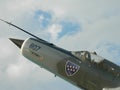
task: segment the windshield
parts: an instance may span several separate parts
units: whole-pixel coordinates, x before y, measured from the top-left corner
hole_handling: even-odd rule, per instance
[[[99,63],[103,61],[104,59],[104,58],[96,54],[92,53],[90,53],[91,59],[91,61],[95,61],[93,62]]]
[[[73,52],[71,53],[82,60],[85,60],[98,63],[102,62],[104,59],[104,58],[96,54],[96,52],[91,53],[93,52],[83,51],[76,51],[78,52]]]

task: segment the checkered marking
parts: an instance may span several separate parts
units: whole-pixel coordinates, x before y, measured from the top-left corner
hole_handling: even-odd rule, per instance
[[[79,71],[80,66],[70,61],[67,61],[65,67],[65,69],[67,76],[73,76],[76,72],[77,74],[78,69]]]

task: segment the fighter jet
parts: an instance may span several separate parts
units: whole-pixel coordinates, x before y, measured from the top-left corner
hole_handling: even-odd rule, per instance
[[[61,48],[38,37],[23,29],[9,22],[8,22],[1,19],[0,20],[32,36],[34,38],[29,38],[25,40],[16,39],[10,38],[11,41],[18,47],[19,47],[21,52],[24,57],[28,58],[28,59],[41,67],[42,67],[59,77],[78,87],[83,89],[84,90],[102,90],[105,88],[115,88],[120,87],[120,66],[119,66],[100,56],[95,52],[83,51],[69,51]]]

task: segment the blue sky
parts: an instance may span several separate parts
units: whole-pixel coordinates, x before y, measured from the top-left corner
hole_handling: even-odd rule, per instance
[[[81,50],[96,51],[100,55],[119,65],[120,65],[120,44],[119,40],[120,36],[120,9],[119,0],[99,0],[101,1],[89,0],[52,0],[53,1],[47,0],[19,0],[21,1],[15,0],[0,0],[0,18],[4,19],[13,23],[33,33],[41,38],[53,43],[65,49],[73,51],[77,50],[77,51]],[[0,23],[0,46],[1,50],[0,61],[0,89],[3,90],[64,90],[62,89],[71,90],[80,90],[76,87],[63,80],[58,77],[55,78],[54,75],[44,69],[42,69],[38,66],[31,62],[25,58],[20,54],[20,50],[12,43],[7,39],[10,37],[26,39],[26,38],[30,37],[22,32],[1,22]],[[118,90],[120,89],[115,89]]]
[[[42,27],[40,28],[47,28],[50,23],[52,19],[52,14],[49,12],[41,10],[37,10],[33,13],[35,13],[34,18],[37,22],[38,20],[39,25],[37,25]]]

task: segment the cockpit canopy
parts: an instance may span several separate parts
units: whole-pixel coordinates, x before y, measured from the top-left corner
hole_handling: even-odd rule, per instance
[[[97,54],[96,52],[92,52],[84,51],[75,51],[77,52],[73,51],[72,54],[77,57],[81,59],[82,60],[87,60],[91,62],[94,62],[99,63],[103,61],[104,59],[104,58],[98,55]]]
[[[113,74],[115,77],[119,77],[120,75],[120,71],[119,73],[120,67],[107,60],[102,57],[96,54],[98,53],[94,52],[82,51],[72,51],[71,53],[78,58],[83,61],[92,63],[93,64],[100,68],[101,68],[101,69]]]

